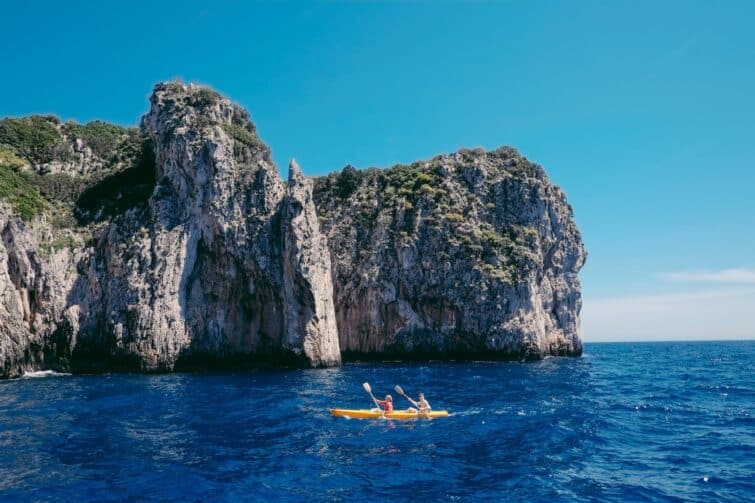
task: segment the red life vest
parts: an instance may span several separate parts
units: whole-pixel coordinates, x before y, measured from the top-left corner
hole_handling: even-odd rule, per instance
[[[380,400],[379,399],[378,404],[383,408],[384,412],[389,413],[393,412],[393,406],[392,402],[385,400]]]

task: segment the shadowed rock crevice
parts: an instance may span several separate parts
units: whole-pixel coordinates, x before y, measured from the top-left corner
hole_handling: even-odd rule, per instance
[[[145,204],[154,190],[155,182],[155,164],[154,155],[150,146],[145,143],[138,159],[134,166],[108,176],[83,191],[76,201],[74,213],[79,225],[87,225],[97,220],[108,219],[118,215],[135,206]]]

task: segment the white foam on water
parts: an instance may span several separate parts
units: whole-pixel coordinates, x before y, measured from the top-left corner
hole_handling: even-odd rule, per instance
[[[53,377],[70,376],[70,373],[62,373],[51,370],[44,370],[42,371],[35,371],[25,372],[22,377],[22,379],[38,378]]]
[[[457,416],[467,416],[479,414],[483,412],[483,409],[479,408],[471,408],[460,412],[456,412],[452,413],[452,415]]]

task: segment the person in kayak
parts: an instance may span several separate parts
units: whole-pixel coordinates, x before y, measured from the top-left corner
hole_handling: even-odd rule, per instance
[[[386,395],[384,400],[375,400],[376,404],[386,413],[390,413],[394,411],[393,404],[393,400],[390,394]]]
[[[410,407],[406,410],[413,412],[427,413],[431,411],[431,407],[429,403],[426,399],[423,393],[419,393],[418,397],[418,401],[414,401],[414,400],[407,396],[406,397],[412,404],[415,407]]]

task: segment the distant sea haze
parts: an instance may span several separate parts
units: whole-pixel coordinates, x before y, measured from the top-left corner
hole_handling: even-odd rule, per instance
[[[582,312],[582,335],[586,342],[686,340],[755,340],[755,324],[752,317],[752,311],[755,304],[755,286],[712,286],[706,288],[697,285],[687,290],[648,294],[640,294],[598,298],[585,294]]]
[[[200,374],[70,376],[39,373],[0,384],[0,493],[1,501],[124,501],[206,500],[327,501],[352,499],[499,501],[751,501],[755,492],[752,461],[755,457],[755,341],[744,342],[587,344],[582,358],[553,358],[531,363],[487,363],[347,364],[342,368]],[[449,418],[427,421],[358,420],[330,417],[328,408],[370,408],[373,404],[361,386],[367,381],[378,396],[393,392],[397,409],[410,405],[392,391],[397,383],[412,397],[423,391],[434,408],[450,410]]]

